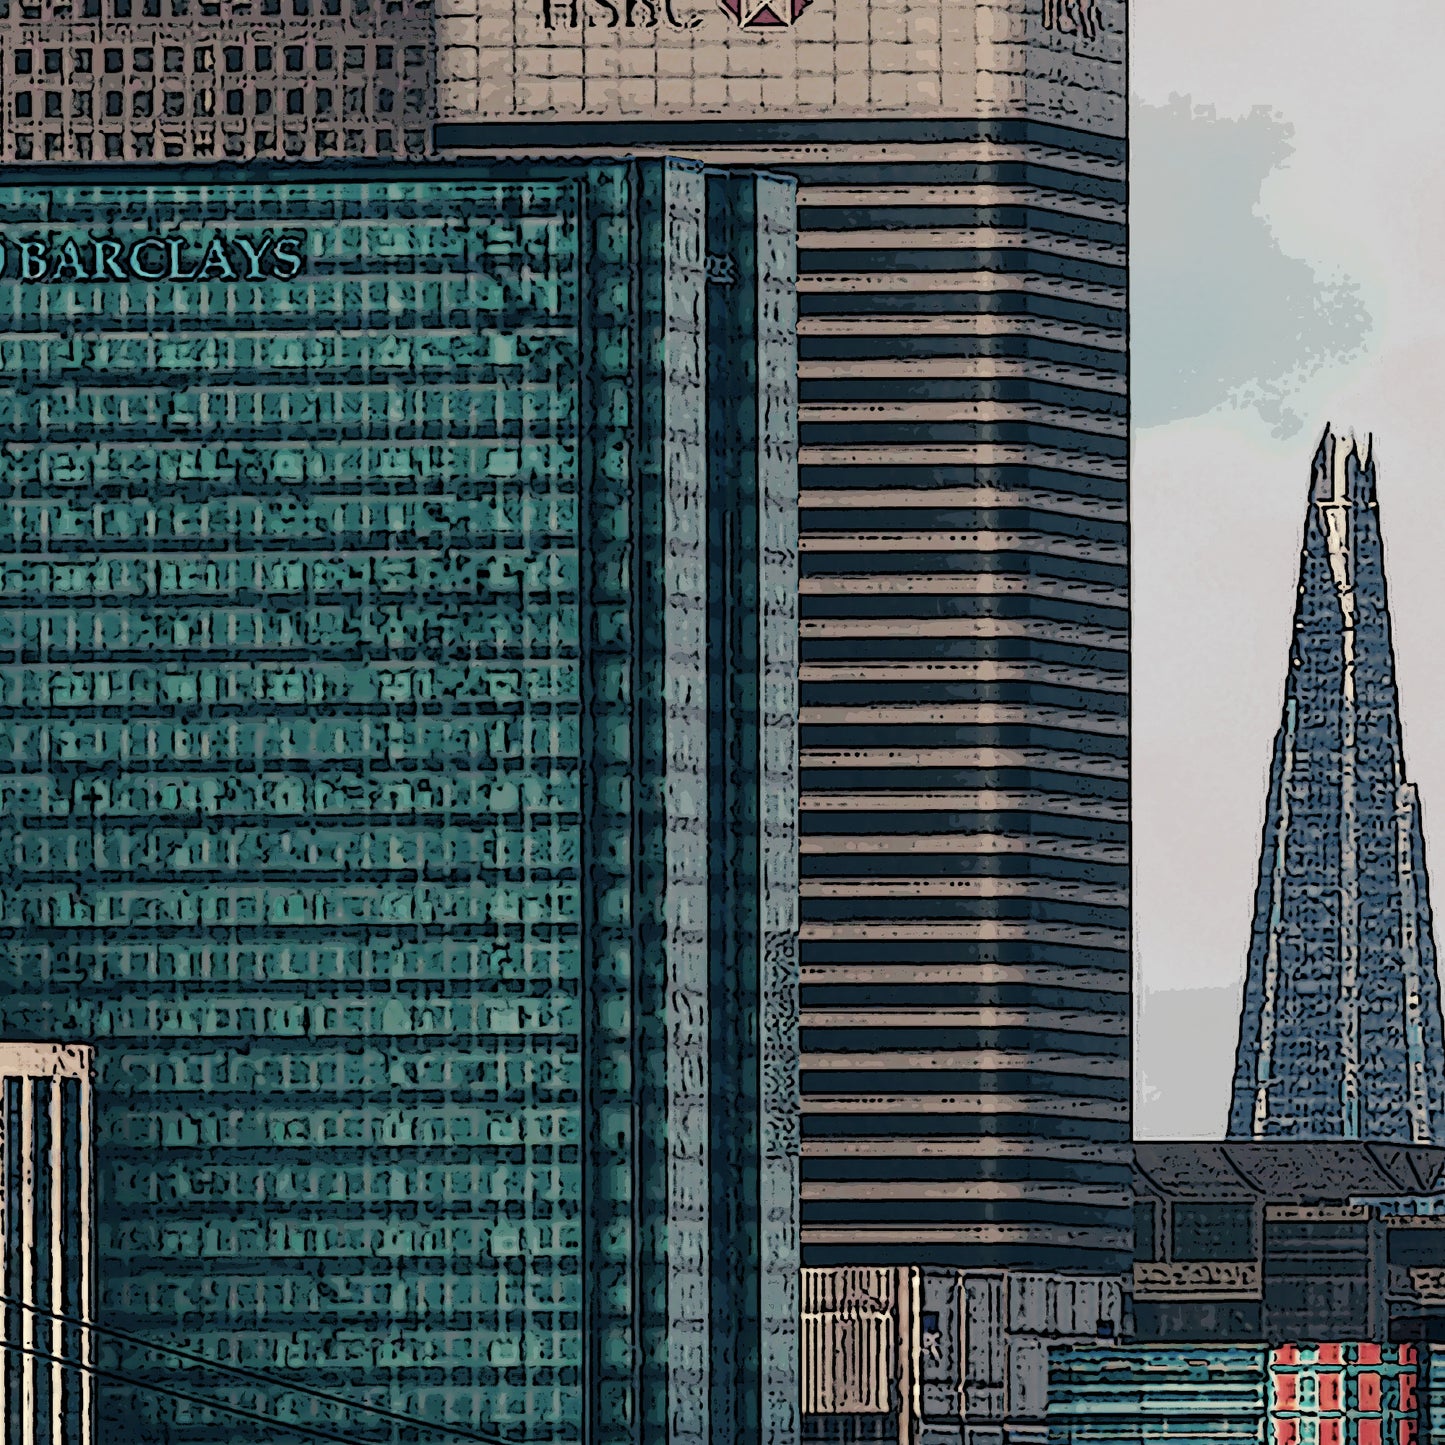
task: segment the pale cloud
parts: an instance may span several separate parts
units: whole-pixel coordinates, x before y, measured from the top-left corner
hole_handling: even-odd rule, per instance
[[[1316,422],[1301,415],[1292,402],[1302,386],[1323,368],[1358,356],[1373,326],[1358,287],[1352,280],[1322,275],[1305,260],[1286,254],[1261,206],[1261,188],[1293,153],[1293,129],[1281,115],[1261,105],[1232,118],[1178,96],[1159,106],[1136,101],[1132,111],[1132,295],[1134,418],[1140,427],[1199,417],[1225,405],[1255,411],[1278,437],[1290,437]]]

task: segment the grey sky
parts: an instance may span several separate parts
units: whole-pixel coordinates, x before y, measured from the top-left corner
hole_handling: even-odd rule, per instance
[[[1326,421],[1375,435],[1409,772],[1421,789],[1437,916],[1445,916],[1445,476],[1439,457],[1445,382],[1445,172],[1437,149],[1445,127],[1445,88],[1438,83],[1438,57],[1445,49],[1445,8],[1428,0],[1278,0],[1272,2],[1137,0],[1133,13],[1134,145],[1134,376],[1139,405],[1134,451],[1136,957],[1140,981],[1138,1132],[1151,1138],[1222,1133],[1234,1042],[1233,1001],[1242,982],[1270,744],[1278,720],[1311,450]]]

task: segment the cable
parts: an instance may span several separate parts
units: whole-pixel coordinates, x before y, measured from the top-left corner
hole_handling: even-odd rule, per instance
[[[0,1340],[0,1347],[83,1372],[98,1378],[114,1381],[133,1389],[148,1392],[262,1424],[333,1445],[383,1445],[383,1442],[361,1440],[354,1436],[338,1434],[322,1427],[289,1422],[276,1417],[189,1393],[156,1382],[140,1380],[125,1374],[35,1349],[9,1340]]]
[[[525,1445],[524,1441],[479,1433],[465,1427],[423,1420],[418,1417],[349,1399],[344,1396],[261,1372],[220,1362],[205,1356],[159,1343],[110,1327],[98,1325],[78,1317],[48,1310],[18,1298],[0,1293],[0,1304],[19,1308],[44,1318],[83,1329],[93,1334],[107,1336],[144,1349],[203,1366],[271,1388],[302,1394],[351,1410],[371,1414],[395,1423],[419,1427],[473,1442],[477,1445]]]

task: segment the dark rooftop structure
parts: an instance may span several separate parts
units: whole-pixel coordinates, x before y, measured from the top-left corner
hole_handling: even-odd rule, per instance
[[[1134,1149],[1135,1221],[1134,1338],[1146,1341],[1368,1341],[1445,1339],[1445,1149],[1338,1141],[1331,1143],[1140,1143]]]

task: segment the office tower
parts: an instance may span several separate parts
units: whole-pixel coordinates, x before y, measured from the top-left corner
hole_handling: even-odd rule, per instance
[[[167,1445],[268,1442],[297,1421],[355,1440],[445,1439],[444,1425],[527,1442],[708,1441],[715,1383],[710,1301],[725,1286],[743,1319],[796,1271],[789,1082],[797,1076],[792,906],[795,593],[791,185],[747,176],[711,181],[696,164],[644,161],[597,165],[272,169],[11,174],[2,189],[0,464],[13,523],[0,547],[4,755],[23,781],[0,818],[0,1035],[91,1040],[96,1048],[101,1324],[125,1331],[97,1400],[103,1430],[163,1422]],[[745,579],[764,609],[718,608],[718,565]],[[738,1027],[710,1039],[708,1003],[724,990]],[[731,1182],[730,1217],[718,1220],[714,1164]],[[179,1408],[159,1385],[210,1401]],[[719,1097],[751,1119],[714,1120]],[[242,1378],[169,1351],[251,1370]]]
[[[88,1445],[93,1439],[93,1360],[94,1226],[92,1214],[92,1112],[90,1051],[84,1047],[26,1043],[0,1043],[0,1208],[3,1212],[3,1355],[0,1359],[0,1440],[11,1445]]]
[[[1314,458],[1282,719],[1273,753],[1229,1128],[1230,1138],[1339,1138],[1423,1144],[1445,1143],[1445,1049],[1418,795],[1405,773],[1373,456],[1327,429]]]
[[[8,162],[119,162],[326,158],[342,156],[421,156],[429,151],[434,95],[432,0],[0,0],[0,160]]]
[[[445,154],[675,153],[794,174],[799,185],[802,1127],[802,1238],[809,1339],[838,1339],[825,1300],[893,1321],[891,1414],[915,1410],[900,1362],[928,1336],[957,1369],[966,1301],[1007,1298],[1013,1271],[1037,1272],[1018,1286],[1029,1300],[1051,1298],[1048,1271],[1094,1280],[1096,1299],[1115,1301],[1130,1265],[1129,1080],[1125,7],[1121,0],[821,0],[784,6],[690,0],[539,0],[526,6],[467,0],[438,19],[438,149]],[[918,1399],[929,1429],[959,1438],[962,1383]],[[1038,1414],[999,1390],[969,1420],[983,1431]],[[859,1272],[832,1282],[811,1268]]]

